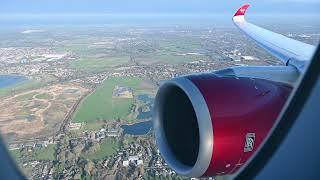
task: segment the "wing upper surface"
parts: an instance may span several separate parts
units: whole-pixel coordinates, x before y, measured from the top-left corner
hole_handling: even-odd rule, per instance
[[[259,45],[271,54],[286,64],[288,64],[291,59],[300,66],[305,64],[304,61],[309,61],[312,57],[315,50],[315,47],[311,45],[289,38],[285,36],[268,30],[247,22],[244,17],[246,12],[249,7],[249,4],[245,4],[236,12],[233,19],[234,24],[248,36],[252,39]],[[299,69],[302,67],[296,67]]]

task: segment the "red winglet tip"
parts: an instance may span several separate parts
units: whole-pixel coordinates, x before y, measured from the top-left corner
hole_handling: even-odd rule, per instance
[[[251,4],[246,4],[244,5],[240,8],[238,10],[234,15],[235,16],[241,16],[245,15],[246,12],[250,5]]]

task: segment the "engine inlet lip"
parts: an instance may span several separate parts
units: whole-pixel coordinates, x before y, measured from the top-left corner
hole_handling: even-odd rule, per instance
[[[155,137],[157,145],[164,159],[169,166],[176,172],[181,175],[192,177],[200,177],[204,175],[208,168],[210,164],[212,156],[213,150],[213,131],[212,122],[209,110],[206,102],[200,91],[194,83],[185,76],[183,77],[176,78],[166,82],[160,87],[156,96],[154,110],[154,118],[153,116]],[[190,100],[195,112],[199,129],[199,148],[197,160],[193,166],[188,166],[178,161],[169,147],[166,138],[163,128],[163,125],[160,112],[162,112],[163,100],[164,92],[166,92],[166,89],[172,87],[172,86],[177,87],[184,91],[184,92]]]

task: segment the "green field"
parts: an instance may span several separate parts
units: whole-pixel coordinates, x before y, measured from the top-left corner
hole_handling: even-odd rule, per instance
[[[18,162],[19,162],[20,159],[22,155],[20,151],[20,149],[15,149],[17,150],[10,150],[9,152],[12,158]]]
[[[137,61],[144,61],[148,62],[148,61],[156,63],[160,63],[177,64],[191,62],[195,61],[204,60],[208,60],[208,57],[201,55],[191,55],[181,56],[166,54],[162,54],[164,55],[156,55],[151,57],[145,58],[143,59],[142,57],[141,59],[137,58]]]
[[[80,70],[87,71],[95,71],[102,70],[109,67],[112,67],[123,64],[128,63],[129,59],[129,57],[111,57],[109,58],[83,58],[72,62],[71,65],[73,67]]]
[[[114,139],[109,139],[108,137],[108,139],[104,141],[104,142],[100,144],[100,146],[95,152],[91,154],[85,155],[85,158],[93,160],[100,160],[108,156],[115,154],[118,148],[118,142]]]
[[[36,92],[33,92],[29,93],[22,95],[16,97],[15,99],[21,101],[26,101],[31,100],[34,98],[32,97],[38,93]]]
[[[76,112],[73,117],[73,122],[89,122],[103,120],[113,120],[119,118],[126,119],[129,113],[131,107],[134,102],[134,98],[112,98],[113,91],[115,86],[118,85],[130,87],[137,90],[139,84],[141,80],[137,78],[121,77],[117,77],[115,78],[110,78],[104,81],[103,84],[98,87],[94,92],[84,99],[79,108]]]
[[[201,60],[209,60],[209,57],[201,53],[203,49],[201,41],[197,38],[176,38],[172,39],[157,39],[156,43],[155,43],[154,47],[150,47],[151,49],[146,52],[144,51],[139,53],[134,59],[140,63],[149,64],[157,63],[172,64],[186,63],[189,62]],[[156,49],[156,51],[153,50]]]
[[[174,41],[168,41],[168,39],[164,41],[159,40],[159,49],[161,54],[174,53],[193,52],[202,49],[201,44],[202,43],[198,40],[200,39],[188,39],[182,38],[184,39],[174,39]]]
[[[31,80],[26,80],[26,81],[16,84],[16,85],[3,88],[0,88],[0,96],[4,96],[9,94],[16,90],[23,90],[28,88],[28,87],[33,85],[34,83],[35,85],[35,82]]]
[[[62,46],[57,48],[56,50],[63,53],[67,51],[71,51],[74,53],[83,57],[93,56],[97,54],[102,53],[106,50],[102,48],[101,49],[97,48],[89,47],[93,42],[94,44],[94,40],[86,39],[73,39],[72,41],[68,42],[67,42]]]
[[[55,159],[55,146],[54,144],[50,144],[46,147],[42,147],[44,148],[34,150],[32,153],[29,153],[25,151],[17,150],[12,150],[11,149],[10,154],[15,161],[18,162],[23,162],[37,160],[47,160],[51,161]]]
[[[47,79],[39,80],[27,80],[23,82],[16,84],[16,85],[4,88],[0,88],[0,97],[10,95],[15,93],[20,92],[27,90],[34,89],[47,85],[51,82],[55,80],[55,79],[49,76],[45,78]]]
[[[36,159],[39,160],[49,160],[51,161],[55,159],[55,145],[51,144],[50,144],[48,146],[41,149],[37,151],[36,152]]]
[[[103,125],[104,123],[103,122],[95,121],[93,122],[89,122],[85,123],[85,124],[83,129],[89,131],[96,131],[101,129],[102,127],[103,129]]]
[[[35,96],[36,98],[41,99],[47,99],[45,100],[49,99],[52,99],[53,98],[50,94],[44,93],[40,94],[39,94]]]

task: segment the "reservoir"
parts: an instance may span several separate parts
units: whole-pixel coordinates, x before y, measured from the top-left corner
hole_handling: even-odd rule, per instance
[[[18,75],[0,75],[0,89],[3,88],[9,87],[17,84],[22,82],[26,80],[26,77]]]
[[[137,99],[145,103],[151,103],[149,102],[153,103],[154,99],[155,98],[150,97],[150,95],[145,94],[141,94],[140,96],[139,94],[137,98],[139,98]]]
[[[152,118],[153,113],[152,110],[154,102],[154,98],[149,95],[145,94],[141,94],[143,95],[138,95],[138,100],[143,102],[144,104],[144,106],[143,107],[139,107],[138,109],[138,113],[139,113],[137,117],[137,119],[141,120],[148,119]],[[144,111],[143,108],[145,109],[149,109],[146,111]]]
[[[121,128],[124,129],[124,134],[133,135],[144,135],[148,133],[151,129],[153,125],[153,122],[151,121],[143,121],[145,122],[141,122],[130,125],[122,125]]]
[[[142,94],[138,95],[137,99],[143,103],[143,106],[139,107],[138,110],[138,114],[137,119],[142,120],[148,120],[146,121],[140,122],[129,125],[122,125],[121,127],[124,131],[123,130],[124,134],[133,135],[144,135],[148,133],[152,128],[153,124],[153,121],[149,119],[153,118],[152,117],[152,109],[154,101],[154,97],[151,96],[146,94]]]

